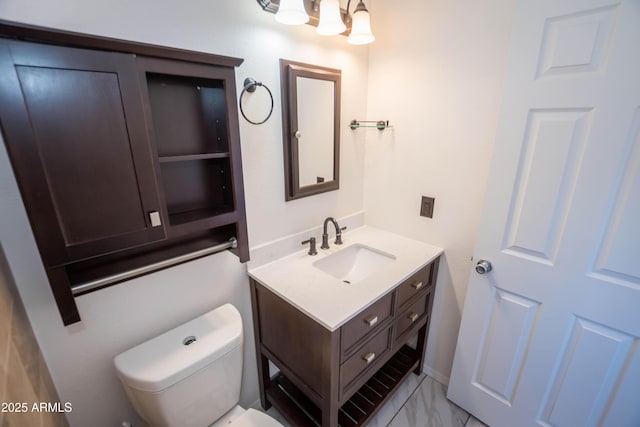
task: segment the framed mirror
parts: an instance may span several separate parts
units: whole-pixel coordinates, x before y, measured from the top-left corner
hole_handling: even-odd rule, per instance
[[[280,59],[281,75],[283,122],[284,161],[285,173],[285,197],[287,201],[339,189],[340,108],[341,74],[339,70]]]

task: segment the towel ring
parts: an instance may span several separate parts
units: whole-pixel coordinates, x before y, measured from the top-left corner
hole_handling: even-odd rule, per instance
[[[271,116],[273,112],[274,105],[274,101],[272,93],[268,87],[261,82],[257,82],[252,78],[246,78],[244,81],[244,87],[240,95],[239,102],[240,111],[244,119],[250,123],[255,125],[259,125],[265,123]],[[269,113],[264,120],[260,121],[253,121],[248,118],[243,110],[242,102],[245,92],[251,93],[255,92],[258,86],[265,88],[268,93],[270,97],[271,104]]]

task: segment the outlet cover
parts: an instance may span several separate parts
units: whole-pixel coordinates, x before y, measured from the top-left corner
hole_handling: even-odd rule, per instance
[[[433,212],[434,208],[435,198],[432,197],[422,196],[421,203],[420,216],[431,218],[433,217]]]

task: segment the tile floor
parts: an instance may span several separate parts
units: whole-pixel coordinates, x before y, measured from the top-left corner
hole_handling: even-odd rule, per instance
[[[423,373],[421,376],[410,375],[391,398],[380,410],[367,426],[374,427],[488,427],[451,402],[446,399],[446,390],[444,386]],[[279,421],[286,427],[294,427],[285,421],[275,408],[271,408],[267,413]]]

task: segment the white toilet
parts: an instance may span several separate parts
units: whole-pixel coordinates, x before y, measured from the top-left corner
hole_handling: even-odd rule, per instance
[[[243,332],[241,315],[233,305],[226,304],[118,355],[114,360],[116,369],[129,398],[141,417],[153,427],[204,427],[208,426],[219,427],[225,426],[242,427],[282,427],[282,425],[264,413],[251,409],[245,410],[238,405],[241,385]]]

